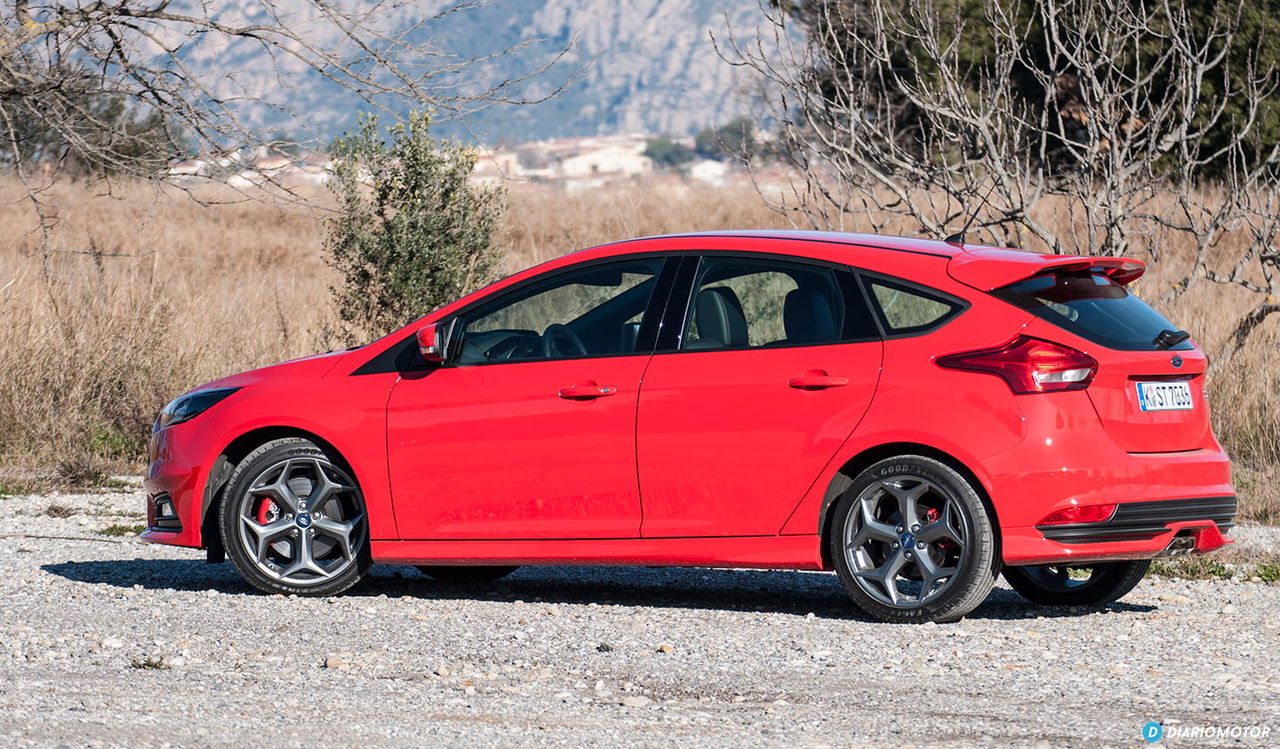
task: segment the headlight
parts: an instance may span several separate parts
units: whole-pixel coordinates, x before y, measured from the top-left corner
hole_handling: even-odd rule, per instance
[[[241,388],[232,387],[203,390],[178,397],[166,405],[162,410],[155,424],[154,431],[189,420],[200,414]]]

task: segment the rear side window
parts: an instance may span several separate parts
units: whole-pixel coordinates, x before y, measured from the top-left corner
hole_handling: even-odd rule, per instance
[[[879,279],[867,279],[867,286],[878,310],[887,333],[896,335],[922,333],[941,325],[963,309],[963,304],[940,294],[934,294],[924,290]]]
[[[704,257],[700,263],[694,291],[685,322],[682,350],[740,349],[785,346],[818,345],[876,338],[874,324],[862,303],[848,304],[841,278],[833,268],[770,258]]]
[[[1149,351],[1158,350],[1154,340],[1163,330],[1177,330],[1171,322],[1124,287],[1102,274],[1083,272],[1051,274],[1033,277],[992,292],[997,297],[1013,304],[1051,323],[1091,341],[1116,350]],[[1193,348],[1188,340],[1173,346],[1171,350],[1183,350]]]

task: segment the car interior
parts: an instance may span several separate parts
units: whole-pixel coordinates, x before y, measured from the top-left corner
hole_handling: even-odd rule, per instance
[[[458,364],[473,364],[486,362],[549,359],[624,354],[635,351],[641,320],[656,282],[656,264],[638,267],[633,263],[625,267],[607,267],[544,287],[531,289],[498,308],[480,311],[464,321]]]
[[[840,321],[844,318],[843,304],[831,271],[779,263],[768,264],[736,260],[711,261],[706,264],[695,296],[683,350],[711,350],[829,343],[841,339]]]

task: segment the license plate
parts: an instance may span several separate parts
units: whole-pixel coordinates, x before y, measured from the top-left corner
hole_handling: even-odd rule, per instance
[[[1136,386],[1140,410],[1146,411],[1191,410],[1193,405],[1189,384],[1185,382],[1137,382]]]

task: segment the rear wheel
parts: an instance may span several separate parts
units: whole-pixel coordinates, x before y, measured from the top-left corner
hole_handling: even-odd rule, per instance
[[[1031,602],[1042,605],[1083,606],[1100,606],[1116,601],[1131,591],[1144,577],[1150,565],[1149,559],[1089,565],[1058,565],[1027,567],[1006,567],[1002,574],[1012,588]]]
[[[235,568],[247,582],[262,592],[318,596],[334,595],[356,584],[371,565],[367,540],[367,524],[362,495],[353,477],[329,455],[309,440],[292,438],[270,441],[247,455],[235,468],[223,496],[220,519],[222,541]]]
[[[518,569],[518,566],[433,566],[423,565],[416,568],[425,575],[441,582],[464,584],[481,584],[491,582],[506,576]]]
[[[995,532],[982,500],[968,480],[951,467],[935,459],[917,455],[904,455],[880,461],[861,472],[837,502],[830,541],[837,573],[855,604],[873,619],[888,622],[954,621],[969,613],[985,599],[993,586],[997,564]]]

